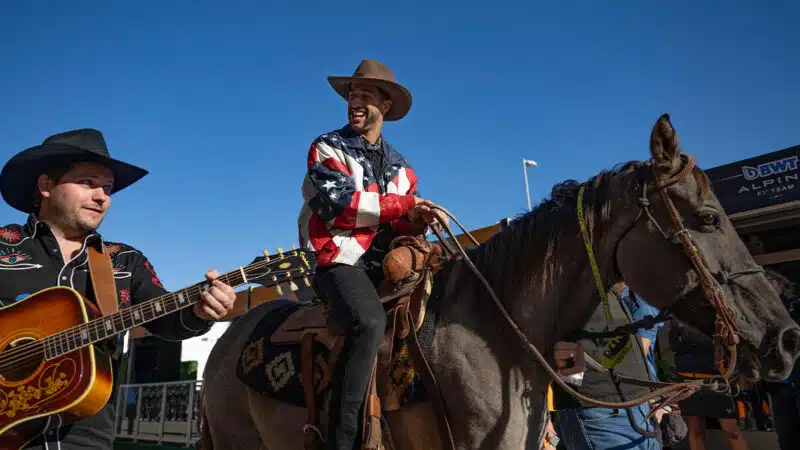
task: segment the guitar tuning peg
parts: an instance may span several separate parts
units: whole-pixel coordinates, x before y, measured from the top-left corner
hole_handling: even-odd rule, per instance
[[[277,276],[273,275],[272,278],[272,280],[275,284],[276,291],[279,296],[283,295],[283,292],[278,280]]]
[[[296,244],[293,243],[291,248],[294,250],[295,250],[297,249]]]
[[[270,261],[269,254],[267,250],[265,249],[264,248],[263,252],[265,259],[265,261]]]
[[[293,280],[291,281],[290,282],[290,287],[291,291],[298,291],[299,289],[299,288],[295,283]]]
[[[305,285],[310,288],[311,286],[311,285],[307,277],[308,276],[303,276],[303,280]]]
[[[277,248],[277,252],[281,258],[282,256],[283,258],[283,249],[279,247]]]

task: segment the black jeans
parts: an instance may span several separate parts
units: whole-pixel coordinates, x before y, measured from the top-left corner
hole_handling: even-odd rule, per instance
[[[767,389],[771,399],[774,424],[781,449],[789,449],[794,448],[800,441],[800,394],[797,389],[790,384],[774,383],[767,383]]]
[[[331,317],[346,330],[345,342],[333,373],[328,421],[327,448],[333,450],[351,450],[360,448],[363,403],[366,394],[372,367],[383,339],[386,326],[386,316],[373,281],[362,268],[346,265],[334,265],[317,269],[315,278],[320,294],[327,301]]]

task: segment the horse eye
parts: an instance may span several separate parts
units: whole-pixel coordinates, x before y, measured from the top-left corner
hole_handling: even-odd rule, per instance
[[[720,217],[716,214],[710,213],[702,214],[700,218],[705,226],[714,227],[718,227],[720,223]]]

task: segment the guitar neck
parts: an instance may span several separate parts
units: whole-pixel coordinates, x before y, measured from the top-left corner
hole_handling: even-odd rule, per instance
[[[118,334],[159,319],[191,306],[200,301],[202,292],[210,288],[210,284],[206,282],[201,282],[178,291],[168,293],[141,303],[120,310],[116,313],[101,317],[49,336],[43,339],[46,360],[51,359],[86,346],[102,341]],[[234,288],[248,283],[244,267],[220,276],[220,280]]]

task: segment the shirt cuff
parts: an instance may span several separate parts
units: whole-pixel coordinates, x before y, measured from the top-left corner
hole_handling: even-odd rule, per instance
[[[403,215],[409,212],[414,207],[416,203],[415,196],[410,194],[401,196],[399,201],[402,207]]]

